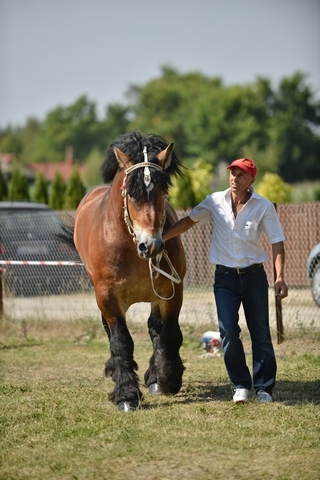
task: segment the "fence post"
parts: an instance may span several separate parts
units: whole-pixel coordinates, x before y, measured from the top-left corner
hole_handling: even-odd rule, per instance
[[[284,340],[284,330],[283,325],[282,308],[282,304],[280,299],[275,294],[275,302],[276,316],[277,336],[277,344],[281,344]],[[276,280],[276,271],[274,266],[274,283]],[[276,210],[277,212],[277,204],[274,204]]]
[[[4,311],[3,313],[3,274],[4,270],[0,265],[0,320],[2,319]]]

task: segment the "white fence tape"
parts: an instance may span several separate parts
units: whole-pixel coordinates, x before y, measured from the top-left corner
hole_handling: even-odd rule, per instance
[[[63,265],[68,266],[72,266],[76,265],[79,266],[83,266],[83,263],[79,262],[69,261],[18,261],[4,260],[0,260],[0,265],[59,265],[59,266]]]

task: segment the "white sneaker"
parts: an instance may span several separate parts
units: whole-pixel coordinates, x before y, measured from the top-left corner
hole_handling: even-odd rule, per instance
[[[240,403],[244,403],[248,402],[249,392],[249,390],[244,388],[236,388],[235,391],[233,398],[233,402],[236,404]]]

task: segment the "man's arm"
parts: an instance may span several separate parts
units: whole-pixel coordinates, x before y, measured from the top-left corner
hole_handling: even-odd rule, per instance
[[[163,234],[163,239],[165,242],[170,239],[185,232],[194,226],[197,222],[194,222],[189,216],[185,216],[187,217],[184,217],[179,220],[168,229],[168,231]]]
[[[276,274],[274,289],[275,287],[275,295],[280,299],[287,297],[288,293],[288,288],[284,280],[284,275],[285,253],[283,240],[274,244],[272,244],[272,249],[273,259],[275,270],[275,276]]]

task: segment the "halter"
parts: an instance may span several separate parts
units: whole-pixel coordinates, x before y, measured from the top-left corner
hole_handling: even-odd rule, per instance
[[[149,269],[151,282],[154,293],[162,300],[171,300],[175,294],[174,283],[181,284],[181,280],[178,274],[174,268],[166,251],[165,250],[160,254],[156,256],[156,265],[153,264],[151,257],[149,260]],[[122,189],[122,195],[124,199],[124,221],[127,226],[129,233],[133,238],[133,242],[136,244],[138,243],[130,217],[127,205],[127,193],[126,184],[127,176],[133,171],[140,168],[144,168],[144,183],[148,194],[153,189],[154,185],[152,181],[149,167],[155,168],[162,171],[162,168],[156,164],[148,161],[147,147],[145,145],[143,149],[144,158],[144,162],[133,165],[125,170],[125,175],[121,189]],[[161,297],[155,290],[154,285],[154,280],[158,278],[160,273],[170,279],[172,284],[172,295],[168,298]],[[171,270],[171,275],[160,269],[159,265],[163,254]],[[166,209],[165,206],[161,226],[161,233],[162,233],[166,219]]]

